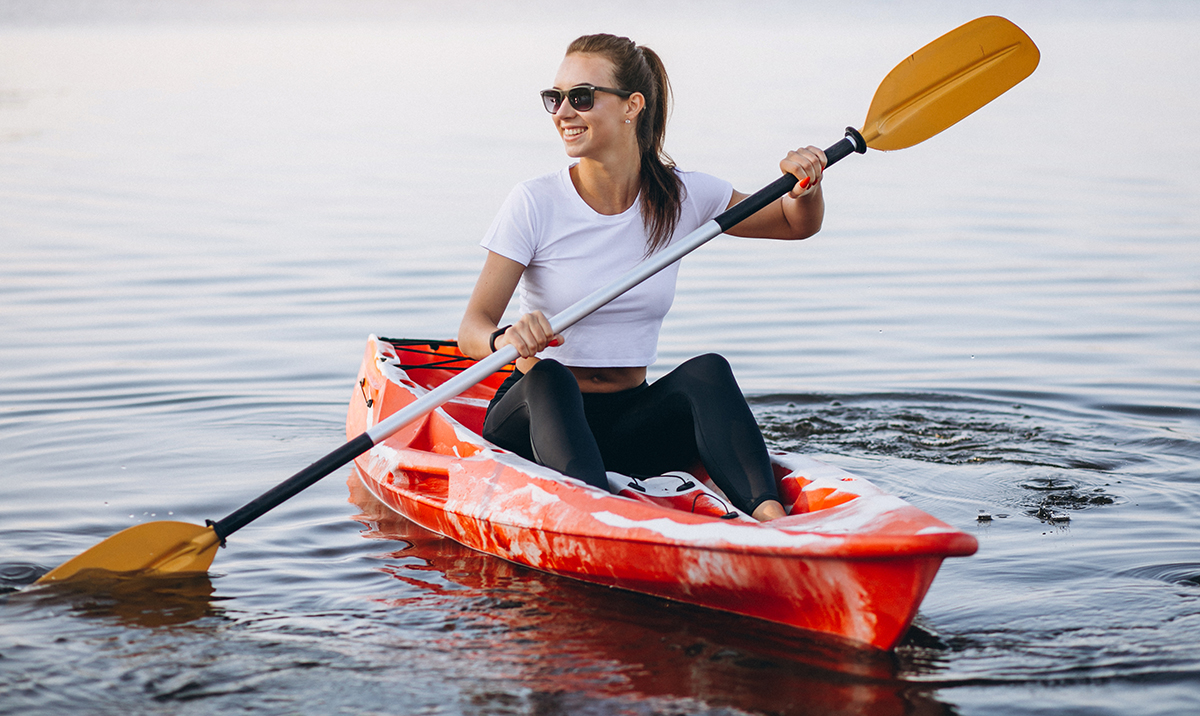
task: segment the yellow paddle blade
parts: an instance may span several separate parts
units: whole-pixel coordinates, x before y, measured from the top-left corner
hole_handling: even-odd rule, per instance
[[[873,99],[861,134],[869,147],[881,150],[897,150],[917,144],[948,128],[1005,92],[1031,74],[1038,65],[1040,54],[1032,40],[1018,27],[1003,17],[989,16],[971,21],[933,41],[896,66],[882,82]]]
[[[38,584],[66,580],[85,570],[102,570],[110,572],[159,574],[185,572],[206,572],[213,560],[220,541],[212,527],[172,521],[158,521],[130,527],[112,536],[49,572],[38,580]]]

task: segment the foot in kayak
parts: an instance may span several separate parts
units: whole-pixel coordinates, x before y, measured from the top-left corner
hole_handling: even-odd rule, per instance
[[[781,503],[773,500],[769,500],[760,504],[752,513],[752,517],[761,522],[764,522],[787,516],[787,514]]]

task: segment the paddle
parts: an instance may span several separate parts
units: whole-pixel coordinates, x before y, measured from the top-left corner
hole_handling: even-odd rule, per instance
[[[935,40],[902,62],[884,79],[873,98],[863,130],[847,129],[846,136],[825,151],[829,166],[854,153],[865,153],[866,149],[893,150],[911,146],[937,134],[991,101],[1032,73],[1040,59],[1037,48],[1024,32],[1002,17],[983,17],[968,23]],[[218,522],[203,527],[181,522],[150,522],[126,529],[44,575],[38,583],[60,581],[90,569],[123,572],[170,572],[207,571],[218,548],[229,535],[357,457],[404,426],[424,416],[518,357],[515,347],[505,346]],[[798,181],[789,173],[651,257],[620,278],[549,320],[555,332],[560,332],[790,191]]]

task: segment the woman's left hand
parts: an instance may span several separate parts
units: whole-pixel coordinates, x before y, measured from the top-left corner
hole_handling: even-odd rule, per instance
[[[804,239],[817,233],[821,228],[824,212],[823,194],[820,190],[826,156],[822,150],[812,145],[789,152],[779,165],[783,173],[792,175],[798,180],[790,192],[757,212],[726,232],[734,236],[794,240]],[[727,208],[731,208],[750,196],[734,190]]]
[[[788,195],[794,198],[799,198],[814,193],[819,187],[826,161],[825,153],[820,149],[812,145],[789,152],[779,165],[782,172],[792,174],[797,178],[797,183]]]

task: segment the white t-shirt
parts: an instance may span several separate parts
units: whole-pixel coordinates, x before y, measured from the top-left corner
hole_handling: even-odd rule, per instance
[[[581,198],[573,185],[568,168],[517,185],[508,197],[482,241],[484,248],[526,266],[519,285],[521,314],[540,309],[549,318],[610,283],[646,258],[647,240],[639,197],[629,209],[618,215],[600,215]],[[658,336],[663,319],[673,302],[679,262],[674,263],[564,331],[565,345],[545,349],[539,356],[555,359],[570,367],[646,367],[656,361]],[[682,238],[726,209],[732,197],[731,183],[703,173],[677,171],[685,189],[679,219],[671,241]]]

